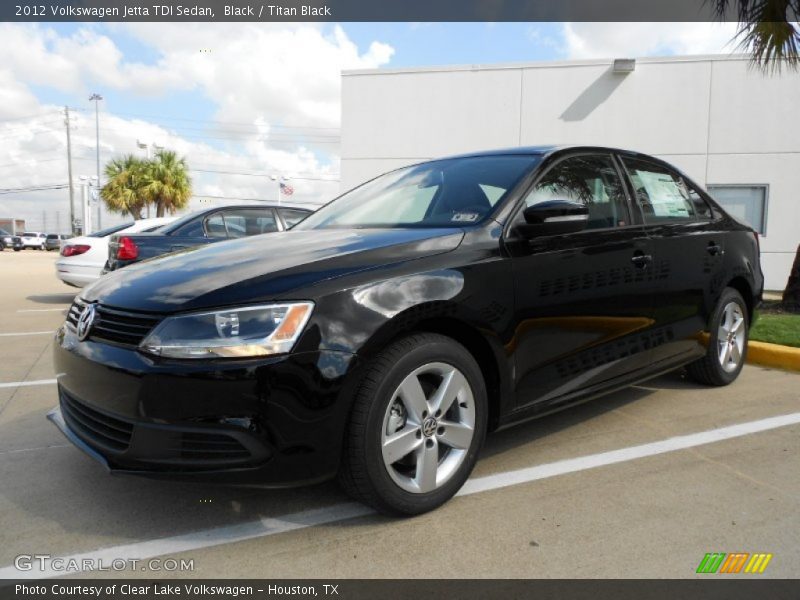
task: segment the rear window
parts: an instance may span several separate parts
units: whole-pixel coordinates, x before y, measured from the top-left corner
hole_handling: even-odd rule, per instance
[[[280,212],[287,227],[290,228],[307,217],[311,213],[306,211],[301,210],[287,209],[281,209]]]
[[[87,237],[102,238],[118,232],[131,226],[135,223],[133,222],[129,222],[123,224],[110,227],[88,235]]]

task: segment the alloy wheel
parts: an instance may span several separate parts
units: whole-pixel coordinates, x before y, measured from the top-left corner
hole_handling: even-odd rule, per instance
[[[381,447],[384,465],[393,481],[402,489],[411,493],[428,493],[441,487],[456,473],[466,457],[475,433],[475,403],[471,386],[461,371],[449,364],[435,362],[423,365],[405,377],[395,391],[385,413],[381,434]]]
[[[724,307],[717,335],[718,349],[718,357],[723,370],[730,373],[736,370],[741,362],[746,341],[746,335],[745,318],[741,307],[735,302],[730,302]]]

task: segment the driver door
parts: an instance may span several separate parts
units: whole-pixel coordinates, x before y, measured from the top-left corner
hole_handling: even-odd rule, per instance
[[[542,236],[510,243],[515,287],[516,330],[511,343],[516,373],[516,400],[518,409],[537,407],[542,410],[606,386],[629,373],[646,367],[653,322],[654,284],[652,269],[652,244],[640,223],[632,218],[627,191],[619,165],[609,153],[569,155],[548,168],[525,197],[525,206],[553,200],[565,200],[587,204],[589,215],[587,227],[578,233]]]

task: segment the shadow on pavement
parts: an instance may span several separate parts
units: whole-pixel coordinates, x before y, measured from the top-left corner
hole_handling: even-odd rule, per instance
[[[34,295],[27,296],[26,299],[32,302],[43,304],[71,304],[77,293],[68,292],[63,293]]]

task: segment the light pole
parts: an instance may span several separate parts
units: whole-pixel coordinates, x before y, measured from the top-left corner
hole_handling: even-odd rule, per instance
[[[104,99],[101,95],[94,92],[88,99],[95,102],[96,126],[96,180],[99,188],[100,178],[100,157],[99,134],[99,101]],[[97,219],[97,223],[98,229],[101,228],[101,206],[98,202]]]
[[[145,150],[146,158],[149,162],[151,159],[151,148],[152,148],[158,151],[163,150],[165,146],[159,145],[154,142],[150,144],[144,143],[137,139],[136,142],[138,148]],[[149,201],[146,205],[146,218],[150,218],[150,204]]]
[[[82,211],[83,219],[81,235],[85,236],[92,232],[92,217],[91,202],[92,200],[90,190],[93,182],[97,182],[97,176],[91,176],[81,175],[79,178],[81,182]]]

